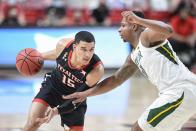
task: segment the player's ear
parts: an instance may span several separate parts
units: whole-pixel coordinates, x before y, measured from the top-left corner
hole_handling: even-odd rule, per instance
[[[132,29],[134,31],[136,31],[138,29],[138,25],[137,24],[133,24]]]

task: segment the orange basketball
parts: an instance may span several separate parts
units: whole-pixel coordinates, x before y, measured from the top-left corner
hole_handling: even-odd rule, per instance
[[[43,56],[42,58],[40,51],[39,53],[36,49],[30,48],[26,48],[24,49],[17,54],[16,59],[16,67],[17,69],[22,75],[27,76],[31,76],[39,72],[41,69],[43,65],[44,61]]]

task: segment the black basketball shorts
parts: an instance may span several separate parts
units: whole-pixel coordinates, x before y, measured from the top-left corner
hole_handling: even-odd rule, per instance
[[[62,104],[66,100],[63,100],[61,95],[60,95],[53,89],[52,84],[48,79],[47,82],[43,82],[39,92],[38,93],[35,97],[33,101],[34,102],[38,102],[44,104],[46,106],[50,106],[51,108],[56,107]],[[80,106],[74,110],[68,113],[62,114],[60,115],[61,119],[61,124],[64,128],[64,125],[67,125],[68,127],[75,126],[82,126],[84,125],[84,121],[85,115],[87,108],[86,102],[80,104]]]

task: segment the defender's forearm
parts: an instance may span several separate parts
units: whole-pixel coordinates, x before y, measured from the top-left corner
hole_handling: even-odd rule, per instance
[[[133,75],[137,69],[137,67],[133,62],[130,57],[132,56],[130,55],[129,55],[126,60],[125,64],[116,72],[111,76],[98,83],[97,85],[90,89],[86,91],[88,97],[89,96],[93,96],[105,93],[119,86],[120,85]]]
[[[99,83],[94,87],[88,90],[87,91],[88,96],[93,96],[102,94],[108,92],[113,89],[117,87],[121,84],[118,80],[116,80],[114,76],[111,76],[105,79]]]
[[[145,27],[158,32],[163,34],[170,35],[172,32],[173,34],[173,30],[171,26],[163,22],[154,20],[144,19],[142,18],[138,20],[138,24],[139,24]]]

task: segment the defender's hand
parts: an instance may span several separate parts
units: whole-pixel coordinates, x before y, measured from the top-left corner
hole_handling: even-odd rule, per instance
[[[132,23],[139,24],[139,21],[141,18],[137,16],[131,11],[124,11],[120,14],[126,19],[127,22]]]
[[[75,93],[68,95],[64,96],[66,95],[63,95],[62,98],[66,100],[67,99],[76,99],[71,102],[73,103],[80,103],[84,101],[87,97],[88,96],[86,92],[75,92]]]

